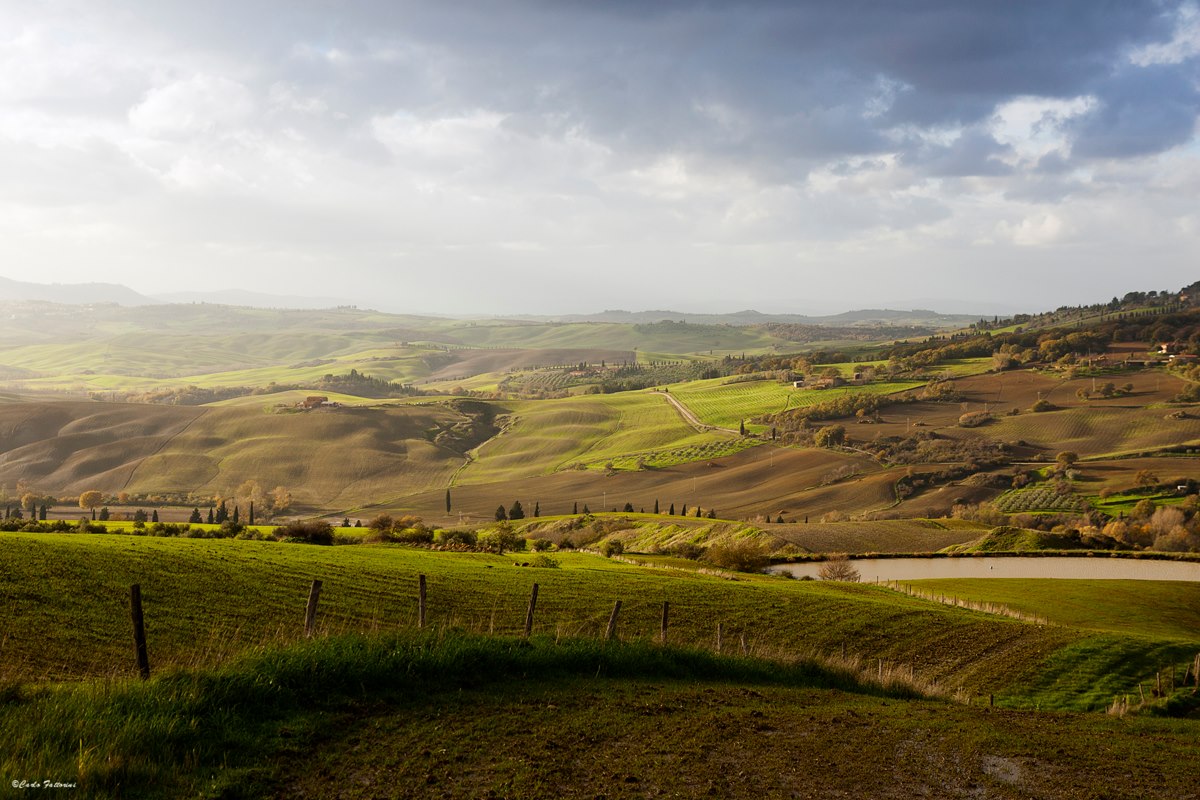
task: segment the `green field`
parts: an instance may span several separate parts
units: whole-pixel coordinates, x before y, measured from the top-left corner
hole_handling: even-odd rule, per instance
[[[696,432],[665,399],[645,393],[624,393],[617,395],[591,395],[544,401],[516,401],[505,404],[513,410],[504,432],[478,449],[471,464],[458,474],[457,483],[478,483],[547,474],[574,464],[604,464],[608,461],[656,451],[671,451],[723,441],[728,438],[718,434]]]
[[[728,378],[718,378],[671,386],[670,392],[703,422],[715,426],[736,429],[745,420],[749,429],[757,431],[765,430],[767,426],[748,423],[751,418],[776,413],[791,408],[805,407],[851,394],[892,394],[920,386],[921,382],[884,382],[824,389],[796,389],[790,384],[774,380],[732,381]]]

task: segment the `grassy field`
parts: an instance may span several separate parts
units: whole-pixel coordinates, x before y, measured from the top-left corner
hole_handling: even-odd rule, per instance
[[[1090,406],[1002,418],[989,427],[988,435],[997,438],[1023,440],[1048,450],[1072,450],[1087,458],[1103,458],[1121,454],[1149,451],[1164,447],[1188,444],[1200,445],[1200,418],[1167,419],[1168,410],[1160,408],[1119,408]]]
[[[764,531],[773,536],[810,552],[825,553],[922,553],[935,552],[951,545],[964,543],[978,538],[987,528],[977,523],[952,519],[932,520],[912,519],[903,520],[866,521],[772,525],[763,526]]]
[[[3,773],[66,783],[90,797],[378,797],[381,789],[396,796],[482,797],[717,796],[738,800],[768,796],[840,796],[846,791],[891,800],[937,790],[939,796],[1086,798],[1101,784],[1110,798],[1187,797],[1192,793],[1195,722],[1005,711],[914,698],[904,687],[882,688],[841,669],[809,661],[770,663],[646,645],[604,645],[587,641],[507,640],[458,635],[336,637],[246,656],[218,670],[192,671],[135,685],[122,682],[28,692],[10,689],[0,710],[0,728],[9,744],[0,758]]]
[[[729,378],[719,378],[672,386],[670,392],[702,421],[711,425],[735,429],[745,420],[751,430],[762,430],[766,426],[749,424],[750,418],[779,412],[790,408],[805,407],[849,394],[891,394],[919,386],[920,382],[885,382],[825,389],[794,389],[791,385],[772,380],[730,382]]]
[[[986,580],[947,580],[914,581],[910,583],[924,591],[981,602],[997,603],[1047,620],[1053,623],[1083,630],[1194,643],[1200,650],[1200,584],[1135,580],[1123,581],[1037,580],[994,579]]]
[[[551,473],[572,464],[604,464],[609,460],[660,450],[676,450],[723,441],[728,438],[717,434],[696,432],[663,398],[643,393],[617,395],[592,395],[555,400],[512,402],[510,419],[503,433],[477,450],[473,462],[457,476],[457,483],[478,483]]]

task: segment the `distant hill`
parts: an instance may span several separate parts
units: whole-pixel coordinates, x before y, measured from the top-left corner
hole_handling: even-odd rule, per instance
[[[858,326],[899,325],[941,328],[961,328],[979,320],[977,316],[960,314],[945,314],[923,309],[911,310],[870,309],[844,312],[836,315],[816,316],[796,314],[767,314],[753,310],[746,310],[724,314],[701,314],[664,310],[653,310],[634,312],[619,310],[607,310],[599,313],[582,315],[522,316],[518,319],[542,322],[594,322],[642,324],[670,321],[698,324],[742,326],[777,323],[823,326]]]
[[[191,303],[208,303],[235,306],[262,308],[319,309],[354,305],[353,301],[342,298],[278,295],[234,289],[216,291],[200,292],[195,291],[170,293],[155,295],[155,301],[172,304]]]
[[[58,284],[43,284],[21,281],[0,277],[0,301],[38,301],[63,304],[118,304],[128,306],[152,305],[156,301],[123,285],[106,283]]]

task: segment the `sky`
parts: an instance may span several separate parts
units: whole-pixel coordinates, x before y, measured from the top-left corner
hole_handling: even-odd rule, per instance
[[[818,313],[877,307],[985,313],[1101,302],[1128,291],[1173,290],[1200,278],[1200,7],[1192,0],[1009,0],[878,0],[723,2],[528,0],[497,2],[138,1],[0,1],[0,276],[40,282],[116,282],[148,294],[229,289],[344,299],[386,310],[463,314],[585,313],[604,309]]]

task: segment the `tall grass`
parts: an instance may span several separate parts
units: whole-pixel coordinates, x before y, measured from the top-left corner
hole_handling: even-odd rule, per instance
[[[273,754],[307,748],[331,717],[368,705],[421,703],[443,692],[497,685],[611,678],[711,681],[826,689],[911,699],[922,694],[892,674],[885,682],[872,681],[848,668],[808,658],[784,662],[721,656],[699,650],[591,640],[515,639],[447,631],[402,633],[383,636],[344,635],[258,650],[217,669],[176,671],[145,682],[112,680],[53,686],[7,685],[0,693],[0,737],[7,745],[0,758],[0,774],[19,781],[24,776],[74,783],[89,797],[251,795],[269,779]]]

